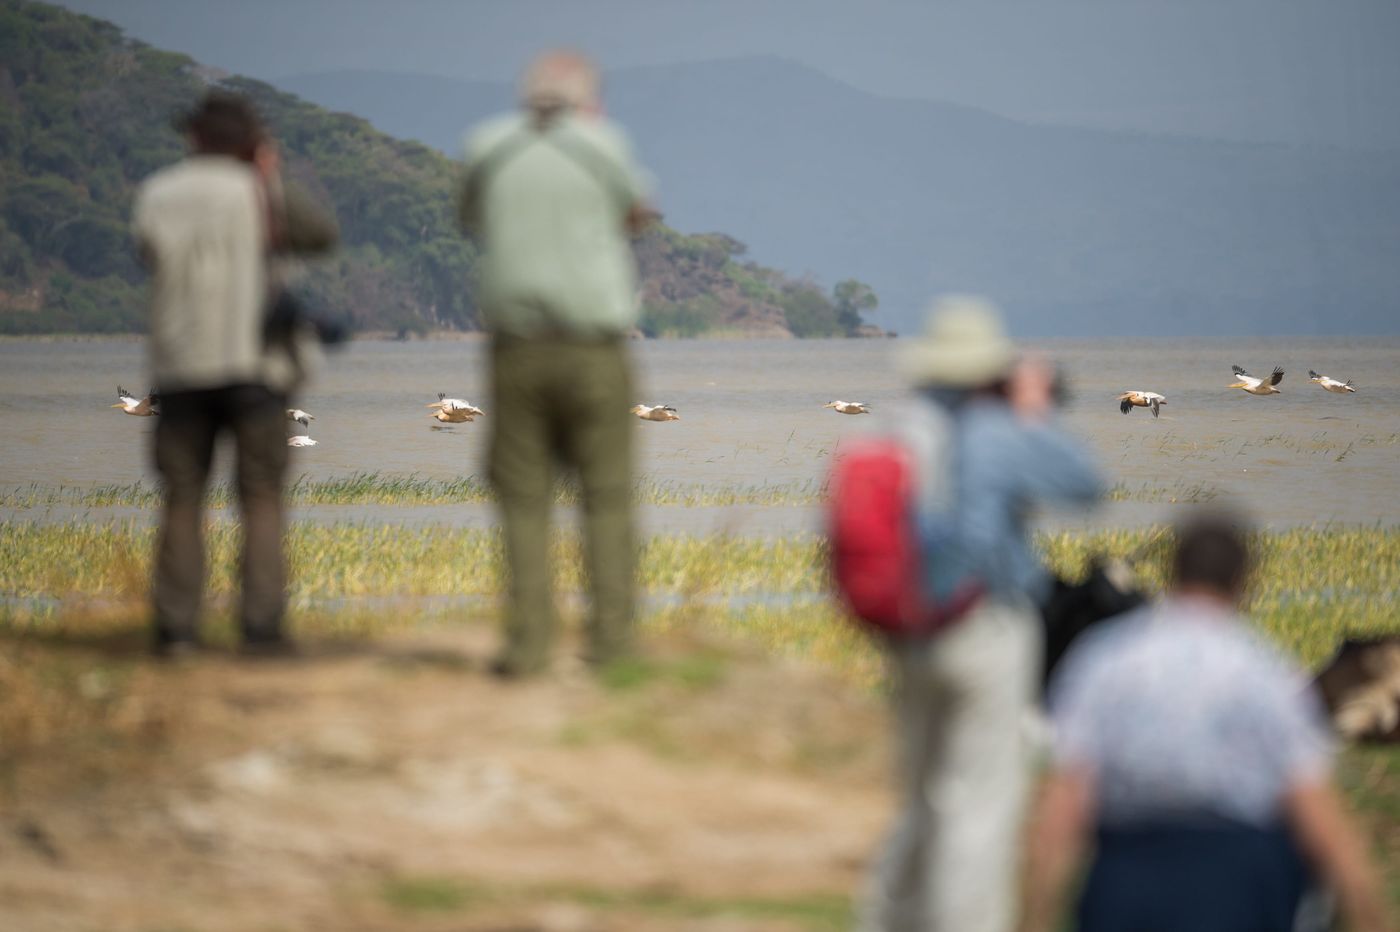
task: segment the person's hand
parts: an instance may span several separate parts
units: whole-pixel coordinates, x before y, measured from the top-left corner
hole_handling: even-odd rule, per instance
[[[274,141],[268,139],[259,143],[254,152],[253,164],[260,177],[266,181],[270,181],[279,176],[281,163],[280,151]]]
[[[1042,420],[1050,414],[1054,407],[1054,392],[1055,372],[1053,367],[1043,356],[1027,355],[1020,360],[1010,377],[1008,389],[1008,402],[1017,415],[1028,420]]]

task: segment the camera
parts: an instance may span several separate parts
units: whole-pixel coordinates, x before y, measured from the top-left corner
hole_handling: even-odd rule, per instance
[[[348,342],[352,332],[348,319],[309,308],[303,300],[284,288],[271,303],[268,309],[264,324],[264,339],[268,344],[290,342],[297,329],[302,326],[309,326],[322,346],[332,347]]]

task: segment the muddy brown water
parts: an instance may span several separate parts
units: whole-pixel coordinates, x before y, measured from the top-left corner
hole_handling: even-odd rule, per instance
[[[1236,341],[1131,340],[1051,343],[1042,347],[1065,371],[1071,390],[1064,420],[1097,453],[1110,483],[1119,483],[1126,500],[1105,503],[1092,513],[1061,512],[1046,519],[1057,526],[1125,526],[1166,519],[1186,501],[1234,502],[1270,526],[1400,522],[1400,341],[1394,338],[1308,339]],[[682,420],[664,423],[638,422],[639,473],[657,482],[719,491],[732,486],[820,486],[839,444],[879,424],[879,416],[845,416],[821,406],[832,398],[868,402],[878,413],[897,409],[905,394],[892,360],[902,341],[651,341],[634,344],[638,373],[637,402],[675,405]],[[485,345],[480,342],[365,342],[334,355],[296,403],[316,416],[310,431],[318,446],[293,450],[292,474],[321,479],[361,472],[410,473],[439,480],[481,474],[492,413],[486,390]],[[116,386],[144,390],[148,381],[140,343],[60,341],[0,343],[0,489],[40,485],[93,486],[155,480],[149,461],[149,436],[155,420],[131,417],[113,408]],[[646,532],[789,533],[819,528],[819,508],[749,506],[723,508],[649,507],[642,518]],[[403,507],[374,505],[299,509],[302,519],[491,524],[489,506]],[[486,418],[444,429],[430,419],[427,405],[442,391],[486,407]],[[1234,362],[1259,375],[1280,364],[1287,370],[1278,396],[1256,397],[1228,388]],[[1157,391],[1169,399],[1159,420],[1142,408],[1120,415],[1115,396],[1126,388]],[[1357,382],[1355,395],[1332,395],[1307,380],[1308,368]],[[4,518],[72,517],[66,509],[24,509],[0,514]],[[104,509],[77,509],[83,515],[101,515]]]

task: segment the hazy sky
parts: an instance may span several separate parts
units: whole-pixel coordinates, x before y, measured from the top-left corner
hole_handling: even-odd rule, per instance
[[[801,61],[876,94],[949,100],[1023,119],[1275,141],[1400,147],[1400,3],[1395,0],[974,0],[963,2],[865,0],[239,0],[64,0],[64,6],[113,20],[144,41],[191,54],[202,61],[267,80],[300,73],[345,69],[381,69],[499,80],[512,77],[533,50],[560,42],[582,46],[611,68],[771,53]]]

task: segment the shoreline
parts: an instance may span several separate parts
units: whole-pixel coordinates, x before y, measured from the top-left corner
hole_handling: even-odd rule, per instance
[[[896,339],[900,336],[894,331],[880,329],[840,336],[801,338],[789,331],[771,328],[749,329],[730,327],[718,327],[689,337],[666,333],[650,336],[635,328],[627,335],[633,341],[682,341],[709,342],[819,340],[850,340],[855,341]],[[465,331],[445,329],[435,329],[422,332],[408,332],[402,335],[395,330],[365,330],[352,333],[350,342],[479,342],[489,338],[487,331]],[[148,336],[139,332],[107,333],[53,332],[42,333],[0,334],[0,344],[89,343],[140,343]]]

